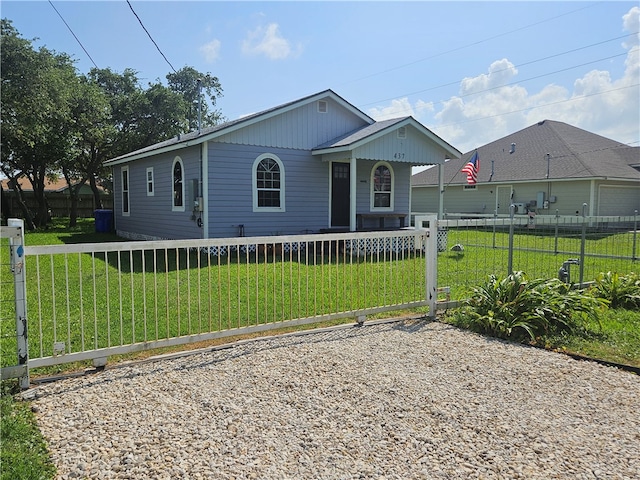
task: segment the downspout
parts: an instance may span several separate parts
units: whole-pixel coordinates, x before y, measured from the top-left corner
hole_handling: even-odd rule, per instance
[[[594,216],[594,213],[596,205],[596,184],[595,180],[591,180],[590,183],[590,189],[589,210],[589,216]],[[599,204],[598,207],[599,209]]]
[[[357,227],[356,223],[357,191],[357,170],[356,157],[352,156],[350,160],[350,231],[355,232]]]

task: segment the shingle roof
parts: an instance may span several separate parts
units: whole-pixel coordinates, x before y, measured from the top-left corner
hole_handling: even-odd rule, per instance
[[[327,148],[345,147],[350,145],[375,134],[389,127],[401,122],[410,117],[402,117],[378,122],[358,129],[343,136],[332,140],[315,148],[314,150],[319,150]]]
[[[289,107],[298,104],[302,104],[311,99],[318,97],[332,96],[332,97],[350,108],[364,119],[373,124],[374,120],[338,95],[330,89],[317,93],[292,101],[265,110],[214,126],[202,129],[200,132],[196,131],[182,134],[162,142],[157,143],[120,156],[106,161],[106,165],[133,157],[138,157],[145,154],[173,146],[178,146],[190,142],[200,143],[210,136],[219,133],[223,133],[239,125],[248,124],[261,117],[265,117],[281,110],[285,110]]]
[[[558,121],[546,120],[482,146],[477,149],[481,161],[477,180],[479,184],[489,182],[528,181],[546,180],[548,171],[550,179],[582,179],[587,178],[636,179],[640,182],[640,172],[630,166],[640,162],[640,147],[633,147]],[[465,153],[460,159],[448,161],[444,165],[444,184],[466,184],[466,174],[459,172],[476,150]],[[412,178],[412,185],[438,185],[438,170],[432,168],[416,174]],[[511,145],[515,142],[515,151],[510,153]],[[546,153],[550,154],[548,162]]]

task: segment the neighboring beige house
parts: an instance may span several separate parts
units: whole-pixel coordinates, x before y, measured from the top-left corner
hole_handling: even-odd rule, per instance
[[[439,179],[439,167],[433,167],[412,176],[412,213],[437,212],[447,214],[489,214],[508,215],[511,202],[516,206],[516,215],[529,213],[571,215],[578,212],[582,215],[583,203],[587,204],[586,215],[631,215],[640,210],[640,147],[632,147],[561,122],[546,120],[478,148],[480,167],[475,185],[468,185],[466,174],[460,171],[473,155],[476,150],[464,154],[462,158],[445,162]]]

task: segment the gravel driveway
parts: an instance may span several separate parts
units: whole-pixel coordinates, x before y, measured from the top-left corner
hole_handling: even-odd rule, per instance
[[[490,339],[438,323],[403,321],[246,342],[232,348],[110,369],[99,374],[38,386],[33,406],[61,478],[183,479],[441,479],[640,479],[640,377],[613,368],[574,360],[562,355]]]

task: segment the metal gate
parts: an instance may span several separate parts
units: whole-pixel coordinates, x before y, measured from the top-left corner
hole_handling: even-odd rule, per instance
[[[36,246],[24,245],[20,227],[1,227],[9,239],[11,278],[15,285],[15,316],[18,364],[3,370],[3,377],[21,375],[24,387],[28,386],[28,369],[91,359],[96,366],[105,365],[108,356],[130,353],[343,318],[357,318],[361,324],[368,315],[401,309],[429,306],[429,315],[436,315],[436,216],[415,221],[418,228],[393,231],[363,232],[267,237],[244,237],[220,239],[168,240]],[[27,303],[29,307],[30,335],[28,349],[26,333]],[[10,297],[3,286],[3,298]]]

